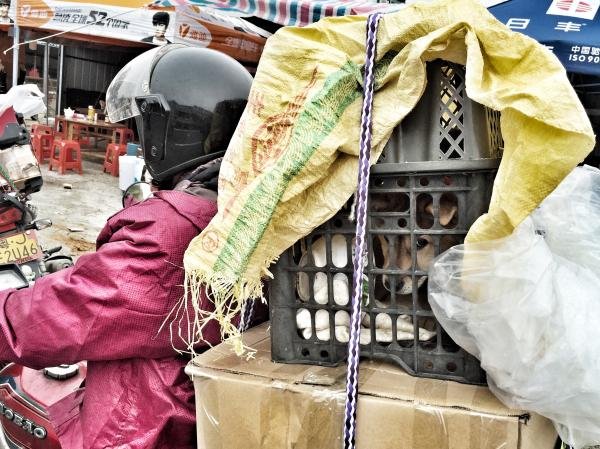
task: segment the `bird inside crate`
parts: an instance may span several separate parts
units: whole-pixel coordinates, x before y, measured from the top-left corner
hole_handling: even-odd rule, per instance
[[[452,184],[453,178],[449,176],[417,178],[416,182],[420,190],[428,190],[421,185],[425,179],[434,184],[429,193],[421,193],[411,185],[398,188],[398,183],[393,188],[379,194],[376,186],[370,196],[369,255],[367,259],[360,341],[362,345],[369,345],[373,339],[380,344],[395,342],[401,345],[412,345],[416,335],[419,342],[426,344],[437,335],[436,322],[430,315],[426,294],[426,274],[435,256],[461,242],[464,232],[456,233],[459,222],[459,201],[456,192],[442,192]],[[335,310],[349,305],[351,292],[353,235],[334,232],[330,234],[315,235],[305,240],[299,263],[299,270],[296,285],[297,297],[302,303],[324,305],[316,310],[300,307],[296,313],[296,324],[301,337],[309,340],[313,335],[313,327],[317,340],[328,341],[331,337],[330,327],[335,326],[335,340],[344,344],[349,338],[349,313],[345,310]],[[412,178],[402,178],[403,182],[410,184]],[[436,190],[435,183],[442,187]]]

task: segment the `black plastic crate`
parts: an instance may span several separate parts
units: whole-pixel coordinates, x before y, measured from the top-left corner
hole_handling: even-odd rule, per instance
[[[461,243],[471,223],[487,209],[494,171],[481,171],[446,174],[434,173],[392,175],[372,175],[369,198],[367,286],[369,301],[363,301],[363,324],[375,322],[381,329],[371,326],[361,328],[361,356],[388,360],[398,363],[410,373],[472,383],[481,383],[486,380],[477,360],[455,344],[436,321],[427,302],[426,271],[433,258],[451,246]],[[349,321],[349,304],[352,282],[352,245],[356,225],[348,217],[347,207],[331,220],[297,243],[283,255],[273,269],[274,278],[270,288],[270,309],[273,360],[280,362],[336,365],[346,359],[348,335],[347,325],[335,326]],[[310,327],[303,330],[297,327],[297,314],[310,317]],[[457,208],[448,222],[448,214]]]

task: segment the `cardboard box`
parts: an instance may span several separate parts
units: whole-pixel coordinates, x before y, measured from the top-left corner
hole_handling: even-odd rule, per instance
[[[343,447],[342,437],[345,387],[345,366],[330,368],[316,366],[279,364],[271,361],[268,322],[245,333],[246,344],[258,350],[255,358],[247,361],[236,356],[227,345],[220,345],[195,358],[185,369],[194,382],[196,397],[198,449],[335,449]],[[487,388],[437,380],[412,377],[396,366],[378,362],[362,362],[360,369],[357,439],[357,449],[553,449],[557,437],[552,423],[541,416],[507,408],[498,401]]]

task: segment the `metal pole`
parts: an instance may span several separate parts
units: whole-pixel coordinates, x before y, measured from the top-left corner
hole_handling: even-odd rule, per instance
[[[17,46],[19,43],[19,27],[15,24],[13,28],[13,43],[16,47],[12,50],[13,54],[13,59],[12,82],[12,87],[16,86],[18,82],[19,66],[19,47]]]
[[[13,50],[13,59],[12,82],[12,87],[16,86],[18,82],[19,64],[19,47],[18,47],[20,35],[18,24],[18,18],[19,14],[18,5],[18,0],[13,0],[14,10],[13,40],[13,45],[17,46]]]
[[[57,75],[58,79],[57,94],[56,115],[61,115],[62,107],[61,109],[62,97],[63,71],[64,45],[59,45],[59,52],[58,73]]]
[[[49,46],[48,42],[44,42],[44,56],[43,79],[43,91],[46,103],[47,110],[49,106],[48,95],[48,88],[49,66]],[[46,124],[48,124],[48,114],[46,111]]]

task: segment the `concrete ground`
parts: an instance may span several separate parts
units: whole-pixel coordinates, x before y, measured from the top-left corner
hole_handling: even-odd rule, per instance
[[[95,250],[95,239],[109,216],[121,209],[121,191],[118,186],[118,178],[102,172],[102,155],[95,154],[89,155],[84,155],[83,166],[83,176],[69,170],[64,175],[60,175],[55,171],[49,172],[47,163],[42,165],[42,174],[44,182],[41,191],[31,195],[31,203],[37,207],[37,219],[48,218],[52,220],[53,226],[38,232],[38,237],[42,246],[46,248],[62,245],[62,253],[75,256]]]

